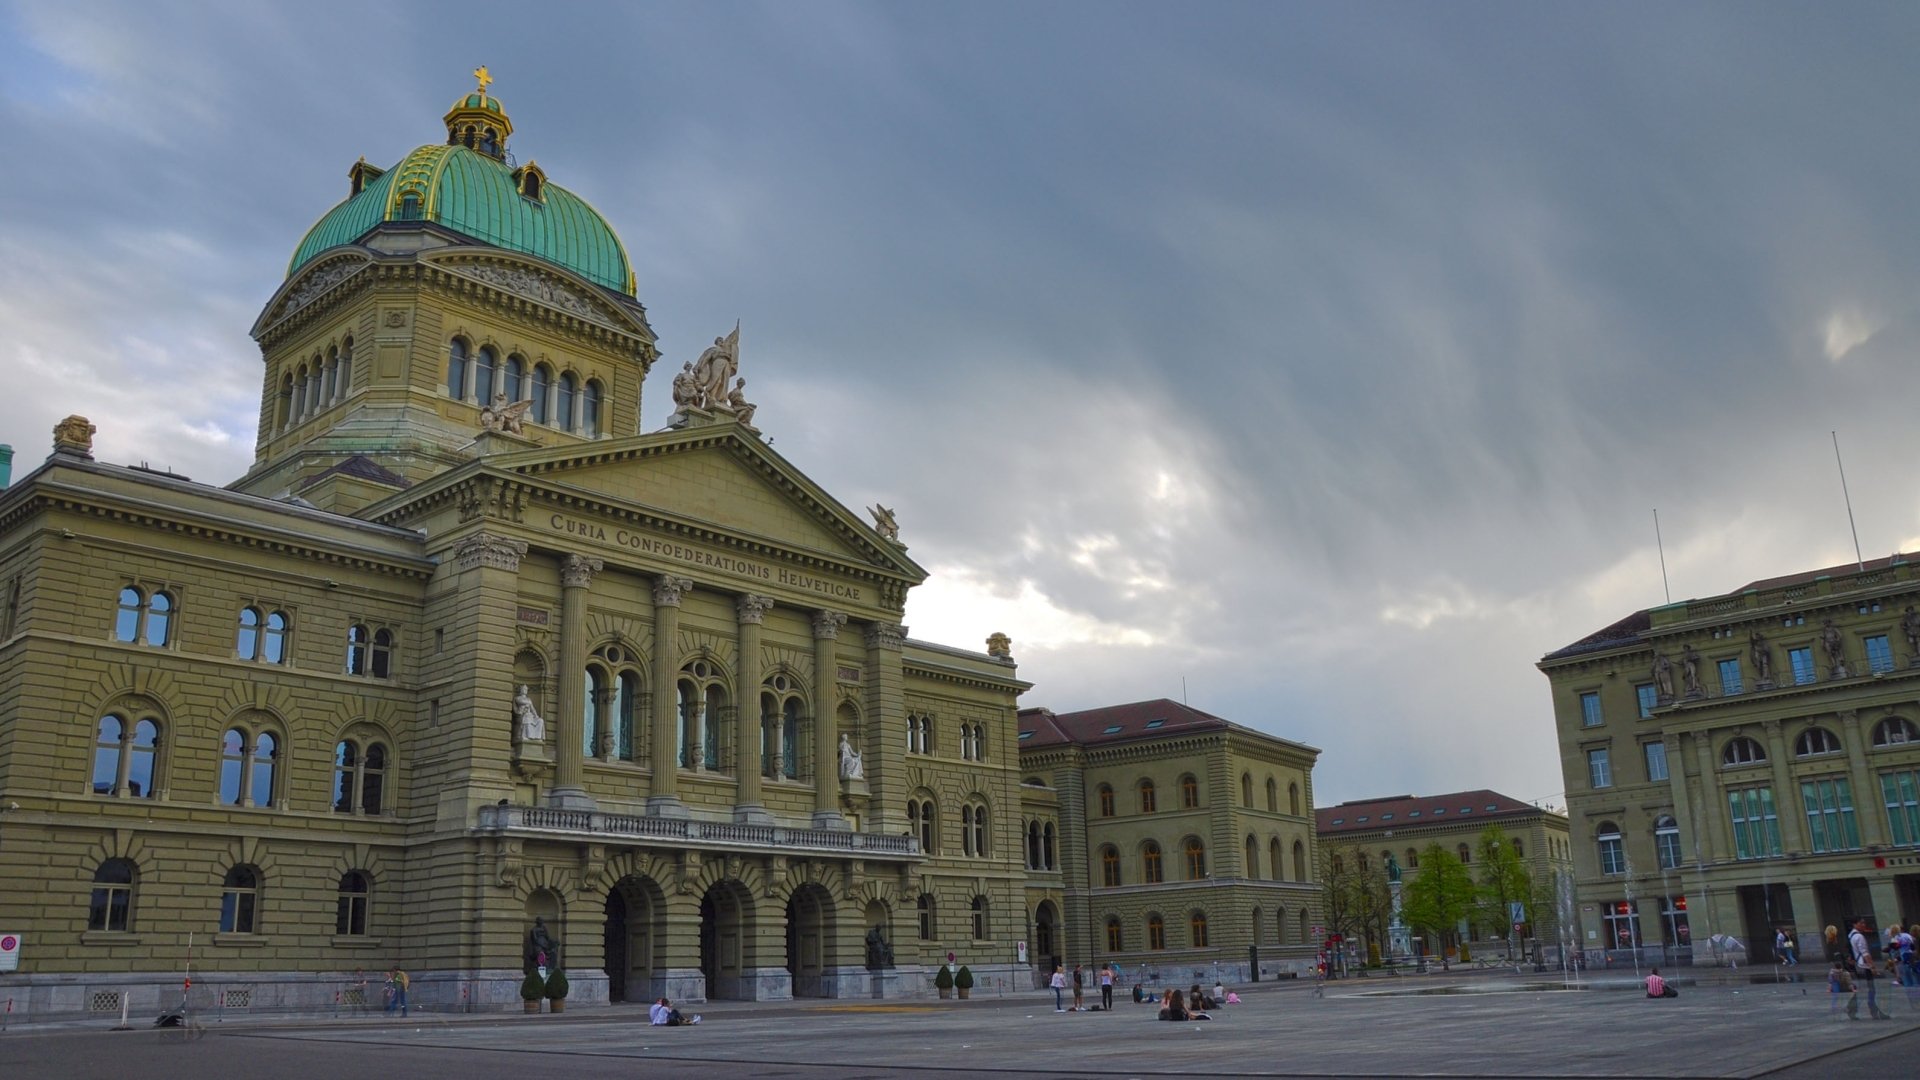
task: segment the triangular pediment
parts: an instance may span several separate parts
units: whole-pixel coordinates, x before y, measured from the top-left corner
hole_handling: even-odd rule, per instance
[[[581,511],[639,511],[668,528],[708,531],[738,539],[754,547],[797,553],[918,583],[927,573],[906,555],[904,547],[885,538],[763,442],[732,423],[558,447],[494,454],[482,459],[486,474],[511,480],[531,494],[531,501],[558,500]],[[372,518],[397,523],[409,516],[404,505],[417,499],[424,505],[435,499],[434,491],[467,471],[460,470],[369,510]]]

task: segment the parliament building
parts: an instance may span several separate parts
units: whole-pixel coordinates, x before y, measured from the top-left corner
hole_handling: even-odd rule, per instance
[[[672,419],[663,430],[641,430],[642,389],[661,357],[624,246],[605,220],[517,146],[513,124],[482,73],[444,116],[444,137],[381,169],[362,158],[344,176],[343,198],[308,231],[251,331],[263,358],[256,456],[246,474],[224,487],[93,459],[93,424],[70,416],[41,465],[24,451],[0,500],[0,927],[17,941],[18,970],[0,972],[16,1018],[156,1008],[178,1001],[188,963],[202,1007],[311,1010],[362,1004],[367,973],[404,967],[417,1005],[513,1009],[535,946],[568,975],[571,1000],[922,996],[950,954],[986,988],[1033,985],[1016,697],[1024,690],[1004,634],[977,650],[915,641],[901,623],[908,592],[925,578],[884,506],[864,520],[770,447],[744,394],[738,329],[671,362]],[[1311,824],[1297,805],[1278,831],[1305,843]]]

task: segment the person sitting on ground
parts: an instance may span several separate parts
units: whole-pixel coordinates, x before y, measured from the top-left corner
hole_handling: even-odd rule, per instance
[[[662,996],[649,1008],[650,1023],[655,1026],[680,1026],[700,1023],[702,1018],[697,1014],[690,1019],[684,1018],[680,1011],[672,1007],[667,997]]]
[[[1190,1012],[1197,1013],[1217,1007],[1218,1001],[1205,995],[1198,984],[1194,984],[1190,987],[1188,1008]]]
[[[1225,1004],[1232,1005],[1241,1003],[1241,999],[1237,993],[1232,991],[1227,991],[1224,1000]]]
[[[1164,994],[1158,1019],[1178,1022],[1187,1020],[1187,1011],[1183,995],[1175,989],[1170,988]]]
[[[1678,996],[1677,990],[1667,984],[1656,966],[1646,979],[1646,996],[1650,998],[1670,998]]]

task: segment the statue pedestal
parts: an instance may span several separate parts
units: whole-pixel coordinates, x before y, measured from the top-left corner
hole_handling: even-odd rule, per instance
[[[472,457],[485,457],[496,454],[507,453],[540,447],[539,442],[527,436],[500,431],[482,431],[476,437],[470,449]]]
[[[900,997],[900,976],[896,969],[872,970],[869,975],[871,996],[876,999],[888,999]]]
[[[512,755],[512,762],[515,769],[519,774],[530,779],[544,776],[551,772],[553,767],[553,758],[551,752],[544,741],[525,741],[516,739],[513,744]]]
[[[840,781],[843,798],[849,801],[856,799],[863,800],[869,799],[870,793],[867,780],[863,778],[845,778]]]

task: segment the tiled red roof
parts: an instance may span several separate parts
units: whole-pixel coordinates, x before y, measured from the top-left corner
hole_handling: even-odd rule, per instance
[[[1164,698],[1060,714],[1044,708],[1022,709],[1018,716],[1021,747],[1070,744],[1089,746],[1146,737],[1224,730],[1232,726],[1224,719]]]
[[[1345,802],[1333,807],[1316,809],[1317,829],[1320,835],[1398,827],[1472,821],[1534,810],[1531,805],[1487,789],[1428,796],[1403,795]]]
[[[1553,660],[1632,641],[1644,634],[1651,628],[1651,615],[1649,610],[1640,610],[1584,638],[1547,655],[1543,660]]]

